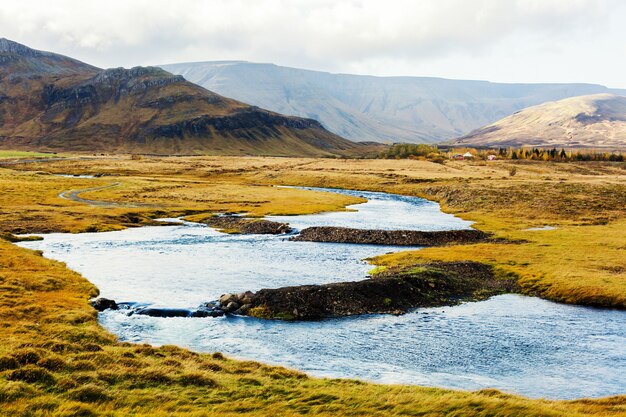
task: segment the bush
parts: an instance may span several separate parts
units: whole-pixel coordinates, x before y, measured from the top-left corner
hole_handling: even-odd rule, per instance
[[[105,389],[97,385],[93,384],[88,384],[73,390],[68,393],[69,397],[75,400],[83,402],[99,402],[106,401],[110,399],[110,397]]]
[[[99,352],[103,349],[102,348],[100,345],[93,343],[86,343],[83,345],[83,349],[84,349],[88,352]]]
[[[23,349],[21,350],[17,350],[13,355],[19,364],[23,365],[32,364],[36,364],[41,358],[40,354],[36,351],[31,349]]]
[[[95,417],[98,415],[93,411],[92,411],[90,407],[80,404],[73,404],[66,406],[59,410],[59,417]]]
[[[58,371],[64,369],[67,365],[65,361],[61,357],[55,356],[43,358],[36,364],[41,367],[42,367],[51,371]]]
[[[94,371],[96,368],[95,364],[92,361],[88,360],[76,360],[71,363],[71,367],[75,370],[82,371]]]
[[[19,363],[18,362],[14,357],[8,356],[3,356],[5,357],[0,357],[0,371],[11,370],[15,369],[19,367]]]
[[[261,386],[262,384],[258,379],[246,377],[243,377],[239,379],[239,383],[242,385],[253,386]]]
[[[437,155],[439,155],[439,151],[437,147],[423,144],[393,144],[387,151],[380,154],[380,158],[393,159],[401,159],[413,157],[426,157],[433,158]]]
[[[35,394],[35,390],[27,384],[22,382],[9,382],[1,387],[0,388],[0,402],[10,402],[20,398],[33,396]]]
[[[54,385],[55,380],[52,374],[46,370],[32,365],[28,365],[26,366],[15,370],[10,373],[8,379],[12,381],[22,381],[28,383],[47,385]]]
[[[78,384],[73,378],[67,377],[62,377],[64,378],[60,378],[57,382],[57,386],[63,390],[67,391],[71,389],[75,388],[79,385]]]
[[[207,362],[208,363],[203,363],[200,367],[201,369],[208,370],[215,372],[220,372],[224,369],[219,364],[215,363]]]
[[[201,373],[187,373],[179,377],[178,381],[180,385],[187,386],[215,387],[217,385],[216,381],[209,377]]]
[[[163,384],[169,384],[172,382],[172,378],[164,371],[158,370],[148,370],[139,373],[135,375],[134,380],[139,383],[160,385]]]

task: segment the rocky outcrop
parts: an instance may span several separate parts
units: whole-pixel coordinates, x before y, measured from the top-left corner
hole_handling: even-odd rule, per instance
[[[175,75],[155,67],[117,68],[102,70],[63,56],[34,50],[11,41],[0,39],[0,128],[0,148],[46,151],[129,153],[145,153],[159,155],[223,154],[232,155],[321,156],[360,153],[362,147],[328,131],[316,120],[282,115],[224,97],[189,82],[179,75]]]
[[[405,246],[439,246],[453,244],[463,244],[483,242],[490,239],[490,234],[477,230],[435,231],[431,232],[407,230],[375,230],[355,229],[340,227],[322,226],[303,229],[297,236],[290,238],[290,240],[297,241],[327,242],[338,243],[367,244]]]
[[[119,308],[119,307],[115,301],[110,299],[104,298],[96,298],[98,299],[92,301],[91,303],[94,308],[98,311],[101,312],[109,309],[114,310],[120,309]]]
[[[212,130],[219,131],[233,131],[251,129],[257,128],[262,125],[264,129],[272,130],[277,133],[276,128],[280,127],[284,127],[301,130],[306,129],[321,129],[323,128],[319,122],[311,119],[301,119],[274,114],[254,107],[249,108],[240,110],[228,115],[218,116],[203,115],[189,120],[183,120],[177,123],[155,126],[145,131],[144,135],[151,137],[178,138],[183,138],[187,136],[205,136],[210,135]]]
[[[316,320],[329,317],[337,317],[363,314],[384,313],[400,314],[412,308],[452,305],[462,301],[484,299],[496,294],[520,291],[514,278],[502,279],[496,278],[490,266],[474,262],[440,263],[428,264],[408,270],[393,270],[374,278],[360,281],[336,283],[321,285],[310,285],[261,290],[249,296],[240,309],[240,313],[261,318],[291,320]]]
[[[205,223],[210,226],[218,229],[221,231],[229,233],[246,234],[282,234],[289,233],[293,230],[287,223],[275,222],[267,220],[259,219],[241,218],[243,217],[224,215],[226,216],[214,216],[207,219]]]
[[[92,301],[91,304],[96,310],[100,312],[108,310],[121,310],[128,315],[144,315],[152,317],[170,318],[171,317],[219,317],[224,315],[225,311],[220,307],[219,303],[215,302],[204,303],[196,309],[171,308],[153,307],[131,303],[118,303],[113,300],[105,298],[99,298]]]
[[[144,315],[152,317],[168,318],[175,317],[190,317],[196,318],[215,317],[219,317],[225,314],[220,308],[209,308],[205,306],[201,306],[200,308],[194,310],[175,308],[161,308],[147,307],[133,310],[129,312],[129,315]]]

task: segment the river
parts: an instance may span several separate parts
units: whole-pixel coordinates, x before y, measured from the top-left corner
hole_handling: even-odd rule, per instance
[[[295,323],[239,317],[203,318],[157,318],[137,315],[129,316],[120,311],[107,311],[99,315],[101,324],[125,341],[159,344],[175,344],[206,352],[220,351],[233,357],[292,367],[317,376],[351,378],[387,383],[413,384],[466,389],[495,388],[532,397],[561,398],[595,397],[626,393],[626,312],[565,305],[518,295],[501,295],[482,302],[467,303],[453,307],[418,309],[402,316],[374,315]],[[193,308],[224,293],[303,284],[315,284],[362,279],[372,267],[363,258],[408,248],[403,247],[302,242],[290,242],[283,236],[223,234],[203,225],[184,222],[177,226],[135,228],[117,232],[74,234],[49,234],[41,241],[20,243],[25,247],[42,250],[46,257],[62,261],[98,286],[103,297],[161,307]],[[301,216],[268,217],[272,220],[288,222],[297,229],[312,226],[341,226],[373,229],[454,230],[470,228],[471,223],[442,212],[437,204],[419,198],[377,193],[337,190],[322,190],[362,196],[369,202],[349,207],[352,211]]]

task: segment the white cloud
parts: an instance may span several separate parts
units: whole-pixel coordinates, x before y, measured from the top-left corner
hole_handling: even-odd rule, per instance
[[[361,72],[385,75],[401,74],[490,79],[502,81],[588,81],[626,87],[626,80],[622,81],[626,66],[622,53],[626,39],[626,29],[623,24],[626,9],[619,0],[363,0],[342,1],[316,0],[305,1],[283,0],[187,0],[183,2],[152,0],[93,2],[65,0],[52,2],[23,0],[19,2],[5,1],[0,10],[0,35],[39,48],[67,54],[100,66],[127,66],[188,61],[239,59],[342,72]]]

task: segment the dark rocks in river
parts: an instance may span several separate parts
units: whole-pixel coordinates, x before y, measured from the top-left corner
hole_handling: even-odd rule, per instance
[[[139,315],[144,315],[154,317],[187,317],[191,316],[191,311],[186,309],[166,308],[153,308],[148,307],[144,308],[138,309],[132,313]]]
[[[226,313],[221,308],[217,307],[207,307],[208,303],[195,310],[172,308],[159,308],[147,307],[136,309],[131,311],[130,314],[144,315],[152,317],[168,318],[173,317],[186,317],[195,318],[218,317],[222,316]]]
[[[390,270],[373,278],[360,281],[336,283],[321,285],[309,285],[260,290],[251,296],[251,302],[247,305],[245,314],[259,318],[291,320],[316,320],[324,318],[379,313],[401,314],[411,308],[453,305],[462,301],[484,299],[496,294],[520,291],[514,278],[496,278],[490,265],[473,262],[441,262],[423,265],[406,270]]]
[[[145,306],[137,306],[133,303],[117,303],[113,300],[103,298],[99,298],[91,302],[92,306],[98,311],[101,312],[109,309],[114,310],[125,310],[127,315],[144,315],[152,317],[159,317],[163,318],[176,317],[192,317],[196,318],[213,317],[219,317],[225,314],[224,310],[216,303],[206,303],[194,310],[175,308],[161,308]]]
[[[112,300],[105,298],[96,298],[98,299],[92,301],[91,303],[94,308],[98,311],[100,312],[104,311],[108,309],[116,310],[119,308],[117,304],[114,300]]]
[[[236,294],[225,294],[220,297],[219,302],[220,308],[226,313],[231,313],[243,315],[246,315],[251,305],[255,293],[248,291],[247,292]]]
[[[291,232],[292,228],[287,223],[275,222],[267,220],[246,218],[235,216],[226,215],[224,216],[214,216],[206,220],[206,224],[210,226],[221,230],[228,233],[251,234],[283,234]]]
[[[297,236],[290,238],[290,240],[297,241],[327,242],[338,243],[367,244],[405,246],[439,246],[451,244],[464,244],[482,242],[489,240],[491,236],[484,232],[472,229],[468,230],[438,231],[386,230],[372,230],[325,226],[304,228]]]

